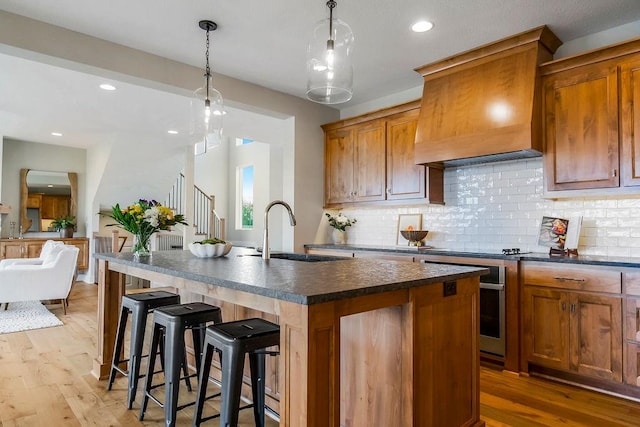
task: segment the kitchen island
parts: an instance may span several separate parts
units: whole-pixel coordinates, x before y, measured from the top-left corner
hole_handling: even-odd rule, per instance
[[[137,263],[131,253],[99,254],[98,346],[93,373],[99,379],[105,378],[109,370],[121,297],[124,293],[125,274],[176,288],[184,302],[198,300],[222,305],[225,320],[256,312],[274,316],[281,328],[280,356],[277,368],[280,425],[293,427],[383,425],[413,426],[446,425],[482,426],[479,416],[479,333],[478,312],[479,276],[486,269],[436,264],[411,264],[371,259],[349,259],[337,260],[299,256],[306,259],[271,259],[266,261],[241,249],[234,249],[227,257],[212,259],[196,258],[187,251],[160,251]]]

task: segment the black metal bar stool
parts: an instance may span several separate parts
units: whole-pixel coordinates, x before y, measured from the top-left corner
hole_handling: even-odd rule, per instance
[[[150,312],[160,307],[179,304],[180,300],[179,295],[164,291],[151,291],[122,296],[122,300],[117,332],[107,390],[111,390],[117,372],[128,377],[128,396],[127,406],[130,410],[134,402],[140,374],[141,359],[147,355],[142,355],[147,316]],[[119,359],[122,351],[126,327],[129,314],[131,314],[132,320],[129,354],[128,359]],[[127,372],[118,366],[129,361]]]
[[[280,329],[278,325],[260,318],[252,318],[213,325],[207,328],[201,367],[200,371],[193,425],[198,426],[203,422],[219,416],[221,427],[237,427],[239,411],[249,407],[253,407],[255,424],[259,427],[265,427],[265,354],[278,354],[278,352],[265,351],[266,348],[280,344]],[[203,408],[210,369],[214,351],[221,352],[222,372],[221,385],[222,391],[221,413],[212,416],[202,417]],[[244,360],[247,353],[249,354],[252,388],[253,404],[240,408],[240,399],[242,384]]]
[[[200,370],[200,365],[205,328],[208,322],[222,323],[221,311],[219,307],[199,302],[168,306],[156,309],[154,313],[154,328],[150,350],[149,363],[146,376],[143,400],[141,405],[139,419],[143,420],[149,398],[165,409],[165,426],[175,426],[177,410],[196,404],[194,402],[178,406],[178,396],[180,376],[180,365],[185,357],[185,333],[188,328],[192,330],[194,352],[197,372]],[[165,391],[164,404],[151,394],[152,390],[164,384],[153,384],[154,367],[157,350],[162,340],[164,341],[165,353],[164,361]]]

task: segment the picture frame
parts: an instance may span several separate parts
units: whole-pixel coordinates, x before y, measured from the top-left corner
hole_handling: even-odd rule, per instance
[[[398,223],[396,237],[396,245],[406,245],[407,241],[400,233],[401,230],[407,230],[410,226],[413,227],[413,230],[422,230],[422,214],[400,214],[398,218]]]

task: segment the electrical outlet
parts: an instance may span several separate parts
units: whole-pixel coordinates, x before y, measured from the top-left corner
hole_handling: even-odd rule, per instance
[[[452,296],[457,294],[457,283],[458,282],[454,281],[443,282],[443,296],[445,297]]]

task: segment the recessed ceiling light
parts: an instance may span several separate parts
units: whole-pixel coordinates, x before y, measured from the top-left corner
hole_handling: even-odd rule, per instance
[[[104,90],[108,91],[112,91],[116,90],[116,87],[110,84],[108,84],[104,83],[106,84],[101,84],[99,87]]]
[[[432,29],[434,25],[432,22],[428,21],[419,21],[415,23],[414,23],[411,28],[413,32],[424,32],[428,31]]]
[[[52,136],[61,137],[63,134],[59,132],[51,132],[51,134]]]
[[[176,130],[169,130],[166,132],[172,135],[177,135],[179,132]]]

